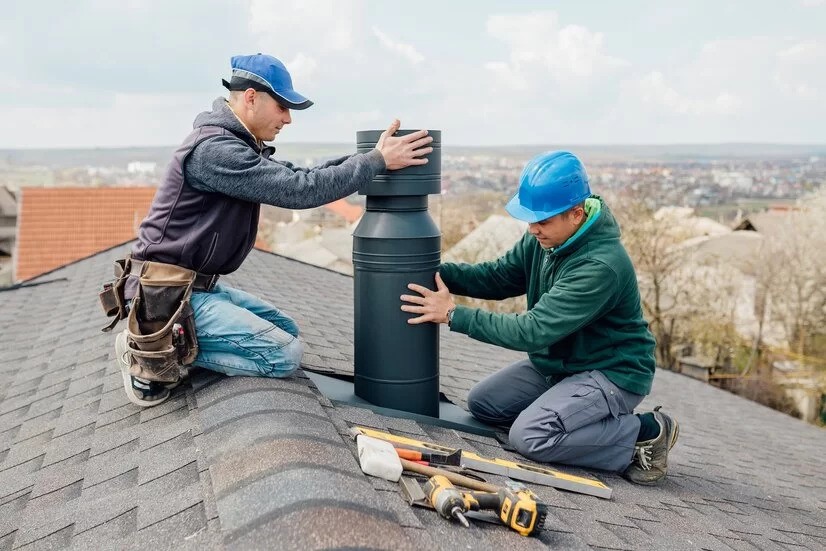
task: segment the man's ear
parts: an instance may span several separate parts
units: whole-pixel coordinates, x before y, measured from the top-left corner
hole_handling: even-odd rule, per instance
[[[255,103],[256,96],[256,92],[253,88],[249,88],[244,91],[244,104],[250,107]]]
[[[587,216],[583,207],[578,206],[568,211],[568,216],[571,221],[574,225],[581,225]]]

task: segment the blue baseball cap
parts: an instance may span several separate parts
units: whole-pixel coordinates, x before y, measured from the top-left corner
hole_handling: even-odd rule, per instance
[[[292,109],[301,110],[309,108],[314,103],[294,90],[291,77],[287,69],[281,61],[271,56],[259,53],[254,55],[236,56],[231,57],[232,76],[230,81],[222,80],[224,87],[231,91],[241,91],[251,88],[255,90],[267,93],[284,106]]]

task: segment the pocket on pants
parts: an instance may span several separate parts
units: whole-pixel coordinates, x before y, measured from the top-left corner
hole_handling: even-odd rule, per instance
[[[642,397],[627,392],[620,389],[613,383],[602,373],[598,371],[592,371],[590,374],[591,378],[599,385],[606,401],[611,415],[616,418],[620,416],[631,413],[636,405],[641,401]],[[626,399],[631,398],[633,403],[628,404]],[[639,400],[632,400],[638,396]]]
[[[610,414],[605,398],[600,388],[589,384],[578,384],[564,401],[556,406],[555,411],[565,432],[570,433],[584,426],[594,423]]]

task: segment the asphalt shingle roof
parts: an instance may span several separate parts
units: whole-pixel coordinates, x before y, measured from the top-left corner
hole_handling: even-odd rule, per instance
[[[125,246],[69,265],[41,278],[53,282],[0,293],[0,550],[73,548],[280,549],[346,548],[519,549],[826,549],[826,431],[686,377],[661,371],[643,408],[661,404],[681,422],[681,439],[672,452],[669,478],[661,488],[634,486],[613,473],[592,473],[615,490],[610,501],[532,484],[532,489],[551,507],[545,530],[538,538],[523,538],[500,526],[476,523],[468,530],[439,518],[433,511],[408,507],[395,484],[362,475],[347,429],[356,423],[493,456],[516,459],[494,439],[378,415],[365,409],[332,405],[302,373],[288,380],[226,378],[197,369],[166,404],[145,410],[127,402],[114,359],[113,336],[99,331],[104,322],[95,294],[110,272],[110,260],[126,250]],[[327,370],[352,371],[352,280],[348,277],[256,250],[227,282],[272,301],[298,320],[307,343],[305,365]],[[445,332],[442,341],[441,378],[444,393],[461,404],[474,381],[522,356]],[[589,474],[577,469],[562,469],[575,474]]]

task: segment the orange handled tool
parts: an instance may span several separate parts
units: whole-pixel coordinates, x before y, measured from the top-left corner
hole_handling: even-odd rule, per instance
[[[461,450],[458,450],[448,455],[432,453],[424,453],[409,449],[396,447],[395,449],[399,457],[411,461],[420,462],[432,465],[457,466],[461,466]]]

